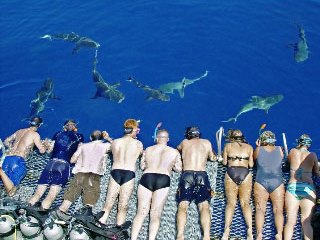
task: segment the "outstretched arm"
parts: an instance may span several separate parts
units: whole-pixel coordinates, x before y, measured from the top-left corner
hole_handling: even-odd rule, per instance
[[[145,155],[146,157],[146,153],[144,150],[141,156],[140,164],[140,168],[143,170],[145,170],[147,166],[146,159]]]
[[[44,145],[43,144],[40,139],[40,136],[37,132],[34,138],[34,143],[38,149],[41,154],[45,153],[46,149]]]
[[[6,147],[11,148],[12,148],[13,143],[16,137],[16,131],[15,133],[5,139],[4,144]]]
[[[183,171],[182,170],[182,161],[180,153],[177,151],[177,156],[176,154],[175,162],[173,167],[174,171],[179,172]]]

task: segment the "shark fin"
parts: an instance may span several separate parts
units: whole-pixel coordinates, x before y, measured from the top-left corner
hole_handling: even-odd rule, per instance
[[[120,86],[121,84],[122,83],[119,82],[115,83],[109,86],[116,88]]]
[[[251,102],[255,102],[255,103],[262,99],[260,96],[252,96],[250,100]]]
[[[220,121],[223,122],[229,122],[234,121],[234,124],[237,120],[237,118],[229,118],[228,120]]]
[[[53,94],[52,93],[49,97],[52,99],[60,100],[62,99],[57,96]]]
[[[178,92],[180,96],[180,98],[184,98],[184,87],[180,89],[177,89]]]
[[[266,109],[265,108],[265,113],[268,114],[268,112],[270,108],[270,107]]]
[[[154,99],[153,98],[152,96],[148,96],[147,98],[146,96],[146,101],[150,101]]]

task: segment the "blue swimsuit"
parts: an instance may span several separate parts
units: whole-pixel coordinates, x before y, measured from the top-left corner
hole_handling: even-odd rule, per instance
[[[59,131],[54,135],[53,140],[55,140],[54,148],[52,153],[51,160],[48,162],[39,179],[38,184],[53,185],[60,185],[64,186],[67,183],[70,176],[70,160],[75,151],[76,151],[79,144],[81,142],[84,140],[82,135],[71,131]]]
[[[257,167],[256,182],[262,185],[268,192],[269,193],[271,193],[276,189],[282,184],[283,184],[282,179],[282,163],[281,148],[276,146],[274,150],[270,152],[266,151],[263,147],[259,147],[259,154],[257,160]]]

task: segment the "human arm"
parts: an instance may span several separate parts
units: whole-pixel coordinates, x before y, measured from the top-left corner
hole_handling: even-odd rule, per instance
[[[320,176],[319,167],[319,162],[316,154],[315,153],[311,153],[314,155],[314,163],[313,170],[314,174],[318,177]]]
[[[4,142],[3,142],[6,147],[11,148],[12,148],[14,140],[15,140],[16,136],[17,131],[16,133],[15,131],[15,133],[6,138]]]
[[[182,170],[182,161],[180,153],[179,154],[178,150],[175,158],[174,166],[173,167],[174,171],[179,172],[183,171]]]
[[[212,147],[212,145],[209,141],[209,148],[208,155],[208,159],[212,161],[216,161],[217,160],[217,156]]]
[[[223,155],[223,160],[222,164],[225,165],[227,165],[227,160],[228,152],[228,148],[229,144],[228,143],[224,146]]]
[[[76,151],[72,156],[70,160],[70,163],[76,163],[78,160],[80,156],[81,152],[81,145],[79,145]]]
[[[259,148],[261,147],[257,146],[253,153],[253,160],[256,160],[259,154]]]
[[[42,143],[40,139],[40,135],[37,133],[35,133],[34,139],[34,143],[36,147],[37,147],[40,153],[42,154],[46,152],[46,148],[44,144]]]
[[[106,140],[111,143],[113,142],[113,139],[109,136],[108,132],[104,131],[102,133],[102,137]]]
[[[146,159],[146,151],[143,151],[143,152],[140,159],[140,168],[143,170],[145,170],[147,166]]]
[[[252,168],[254,166],[253,155],[253,150],[252,146],[249,146],[249,168]]]

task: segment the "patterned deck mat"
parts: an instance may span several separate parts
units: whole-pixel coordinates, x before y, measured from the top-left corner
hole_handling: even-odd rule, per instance
[[[226,168],[215,162],[208,162],[207,169],[212,188],[215,189],[216,195],[211,201],[212,222],[211,229],[211,233],[212,239],[220,239],[223,233],[224,225],[225,198],[224,191],[224,179]],[[177,205],[175,199],[180,174],[174,172],[171,179],[170,193],[161,219],[161,226],[158,234],[157,239],[162,239],[171,240],[175,239],[176,231],[176,219]],[[49,155],[40,155],[34,152],[27,161],[28,172],[26,177],[20,185],[14,199],[22,201],[27,201],[33,193],[36,187],[36,184],[40,174],[49,158]],[[193,202],[189,207],[188,216],[188,221],[185,229],[185,239],[196,240],[201,238],[201,233],[199,223],[199,214],[196,206]],[[231,226],[230,239],[246,239],[246,226],[239,203],[238,202],[234,215],[233,221]],[[272,208],[271,202],[268,202],[263,235],[265,240],[274,239],[275,231]],[[111,169],[111,162],[108,158],[108,164],[101,182],[101,193],[99,201],[94,208],[94,212],[99,212],[103,207]],[[127,220],[132,221],[136,213],[137,198],[136,194],[139,180],[142,174],[142,170],[137,170],[135,182],[135,187],[129,204],[129,208],[127,216]],[[140,232],[139,239],[143,240],[148,238],[148,225],[149,219],[147,217]],[[301,231],[300,216],[299,218],[294,233],[293,239],[302,239]],[[82,201],[80,197],[71,207],[70,212],[73,213],[82,207]],[[116,215],[116,204],[111,212],[107,223],[114,224]],[[62,201],[63,190],[58,196],[52,207],[54,208],[60,205]],[[0,197],[7,197],[2,186],[0,192]],[[254,205],[251,200],[251,205],[253,209],[253,224],[254,222]],[[286,182],[288,178],[288,173],[284,173],[284,178]]]

